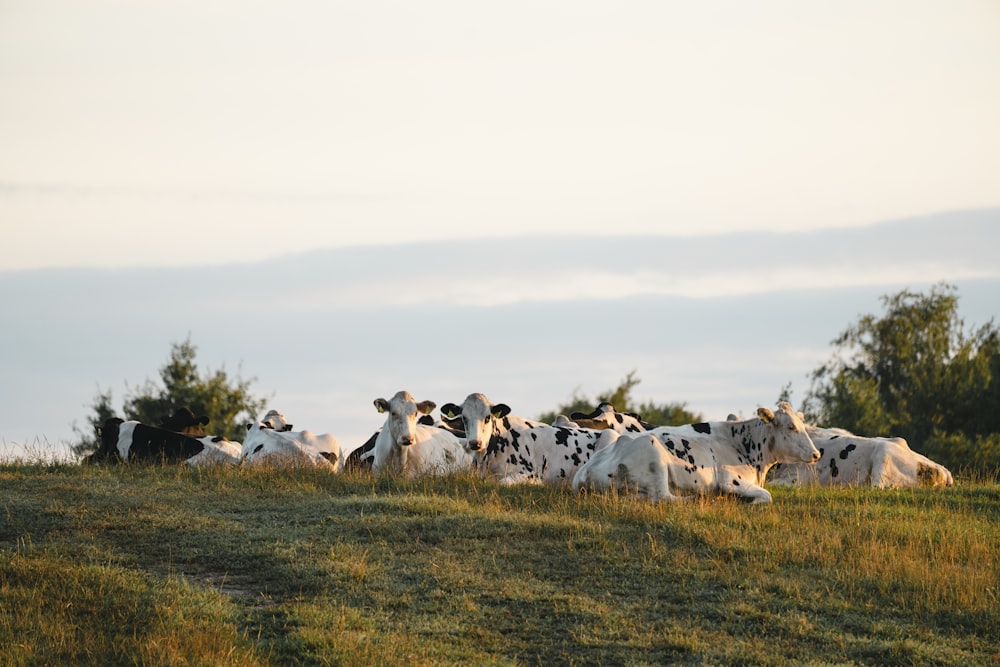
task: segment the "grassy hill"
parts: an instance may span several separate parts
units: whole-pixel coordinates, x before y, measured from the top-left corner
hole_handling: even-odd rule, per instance
[[[550,487],[505,488],[467,476],[407,481],[300,471],[114,467],[102,469],[58,464],[0,466],[0,654],[4,665],[134,665],[588,664],[601,665],[718,664],[997,664],[1000,655],[1000,486],[966,482],[948,490],[773,489],[775,504],[757,508],[726,499],[655,506],[626,497],[574,494]]]

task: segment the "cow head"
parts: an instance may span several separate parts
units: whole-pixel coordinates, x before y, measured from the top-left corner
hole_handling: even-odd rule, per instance
[[[484,450],[489,443],[496,429],[496,420],[503,418],[510,413],[510,408],[505,404],[492,404],[482,393],[473,393],[468,396],[460,406],[450,403],[441,408],[442,413],[446,418],[453,419],[461,416],[465,428],[467,449],[472,452],[479,452]]]
[[[204,437],[206,434],[205,426],[209,423],[209,417],[206,415],[196,415],[189,407],[183,407],[175,410],[172,415],[163,417],[160,420],[159,426],[163,429],[195,437]]]
[[[284,415],[276,410],[272,409],[266,413],[262,423],[277,431],[287,432],[292,431],[292,424],[288,423]]]
[[[652,430],[653,426],[643,421],[638,414],[617,412],[611,402],[603,401],[592,413],[575,412],[570,415],[570,420],[576,422],[580,427],[598,430],[607,429],[613,429],[620,432],[629,432],[633,433]]]
[[[803,462],[814,463],[818,461],[821,456],[811,439],[807,431],[801,415],[795,412],[787,401],[780,401],[776,413],[766,407],[759,408],[757,412],[758,418],[770,427],[770,435],[767,439],[766,444],[772,458],[778,462]]]
[[[408,391],[399,391],[389,400],[378,398],[373,402],[379,413],[388,413],[386,427],[389,431],[393,444],[399,446],[408,446],[416,442],[416,428],[418,415],[428,415],[437,405],[432,401],[425,401],[417,402]]]
[[[122,462],[117,447],[120,425],[125,421],[117,417],[113,417],[106,420],[103,425],[96,429],[96,433],[100,439],[99,448],[85,459],[88,464],[98,464],[112,462]]]

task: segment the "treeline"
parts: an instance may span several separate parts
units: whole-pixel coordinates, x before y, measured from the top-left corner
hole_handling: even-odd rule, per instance
[[[941,283],[925,294],[905,290],[882,298],[884,313],[864,315],[832,341],[832,357],[811,374],[811,383],[801,407],[808,421],[821,426],[840,427],[863,436],[903,436],[911,447],[953,470],[995,478],[1000,470],[1000,333],[993,321],[967,328],[958,311],[956,287]],[[122,408],[124,418],[155,424],[178,408],[187,407],[210,418],[215,433],[241,441],[244,423],[255,420],[266,402],[250,393],[250,381],[221,370],[199,374],[195,361],[196,347],[188,340],[172,346],[169,362],[160,369],[161,385],[150,381],[128,390]],[[606,400],[621,411],[638,413],[649,424],[672,425],[702,421],[702,415],[689,411],[684,402],[637,402],[631,394],[640,381],[634,369],[616,386],[591,399],[574,390],[568,402],[537,418],[550,423],[557,415],[591,411]],[[73,448],[81,455],[97,448],[99,428],[108,417],[116,416],[110,390],[97,394],[86,429],[75,429],[80,438]],[[791,384],[781,389],[778,399],[789,397]]]
[[[885,309],[881,315],[866,314],[831,342],[835,349],[829,361],[812,372],[812,383],[803,406],[807,419],[814,423],[845,428],[859,434],[902,436],[915,449],[953,470],[969,469],[994,477],[1000,469],[1000,333],[993,321],[974,327],[967,327],[958,312],[958,297],[953,286],[941,283],[925,295],[907,290],[881,298]]]

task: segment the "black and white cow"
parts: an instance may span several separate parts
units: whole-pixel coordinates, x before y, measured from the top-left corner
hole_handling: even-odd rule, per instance
[[[410,476],[425,474],[439,474],[472,470],[473,456],[468,451],[463,440],[450,430],[442,426],[424,423],[422,419],[430,414],[436,406],[432,401],[416,401],[408,391],[399,391],[390,399],[378,398],[373,402],[379,413],[388,414],[385,423],[375,436],[371,448],[372,471],[378,475],[385,472]]]
[[[621,433],[640,433],[656,427],[643,421],[639,415],[632,413],[619,413],[610,402],[604,401],[592,413],[575,412],[570,415],[569,419],[580,427],[598,430],[605,429],[611,429]]]
[[[280,466],[292,466],[301,465],[328,468],[335,472],[341,470],[342,460],[339,442],[336,437],[330,434],[315,434],[308,430],[294,431],[281,414],[273,410],[265,414],[265,419],[254,423],[247,424],[247,435],[242,445],[241,458],[244,465],[255,465],[264,464]]]
[[[807,426],[808,431],[821,456],[816,465],[796,464],[781,464],[771,471],[769,482],[779,485],[866,486],[881,488],[927,486],[952,486],[954,482],[949,470],[923,455],[911,450],[904,438],[862,437],[842,429]]]
[[[619,435],[613,430],[596,430],[555,426],[512,415],[507,404],[494,404],[481,393],[473,393],[459,406],[449,403],[441,408],[442,414],[449,418],[462,417],[469,450],[475,454],[477,467],[482,474],[496,478],[503,484],[532,483],[570,483],[579,466],[586,462],[594,452],[612,442]]]
[[[195,437],[133,421],[125,421],[116,417],[107,420],[101,429],[101,444],[97,451],[86,458],[89,463],[124,462],[169,463],[183,462],[190,465],[221,464],[235,465],[239,462],[241,445],[218,436]]]
[[[757,418],[741,421],[707,422],[681,426],[658,427],[646,433],[654,437],[669,455],[662,458],[662,465],[656,470],[658,488],[681,494],[732,494],[754,503],[771,502],[771,494],[763,488],[768,470],[778,462],[816,462],[820,456],[808,434],[801,418],[787,402],[780,402],[776,413],[767,408],[759,408]],[[606,483],[608,461],[614,460],[614,475],[635,481],[654,472],[649,469],[651,455],[644,440],[642,448],[631,445],[634,439],[630,438],[616,451],[617,443],[588,469],[585,465],[574,480],[574,488],[578,489],[588,485],[600,487]],[[657,493],[660,498],[670,498],[664,490]]]

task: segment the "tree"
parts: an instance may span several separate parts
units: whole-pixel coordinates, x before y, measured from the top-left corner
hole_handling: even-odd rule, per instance
[[[555,411],[542,414],[538,419],[546,423],[551,423],[558,414],[569,415],[575,412],[592,412],[602,402],[609,402],[620,412],[630,412],[639,414],[645,422],[656,425],[679,425],[703,421],[703,416],[687,411],[685,403],[670,403],[659,405],[649,401],[635,405],[631,395],[632,389],[642,381],[635,377],[636,370],[631,370],[616,388],[600,393],[594,400],[589,400],[575,389],[568,403],[559,406]]]
[[[831,359],[812,373],[812,385],[805,401],[806,418],[816,423],[845,428],[864,436],[893,435],[905,437],[912,447],[942,458],[942,464],[956,466],[967,462],[954,459],[960,441],[979,441],[992,448],[991,438],[1000,432],[1000,334],[992,322],[968,331],[958,313],[958,298],[952,285],[938,284],[926,295],[906,290],[881,298],[886,312],[880,317],[866,314],[834,340],[835,351]]]
[[[238,373],[233,379],[222,369],[200,375],[195,361],[196,349],[189,338],[182,343],[172,343],[169,361],[160,369],[161,386],[148,379],[140,387],[130,388],[126,385],[126,393],[122,408],[124,419],[155,425],[179,408],[188,407],[197,414],[209,416],[209,431],[214,435],[219,435],[231,440],[242,440],[246,423],[254,420],[265,404],[265,399],[256,398],[250,392],[250,386],[255,379],[243,380]],[[97,395],[91,409],[93,413],[88,422],[93,431],[93,436],[89,436],[74,426],[74,431],[82,437],[80,441],[73,450],[81,454],[96,449],[99,443],[99,429],[109,417],[116,416],[112,404],[112,392],[108,390]]]

